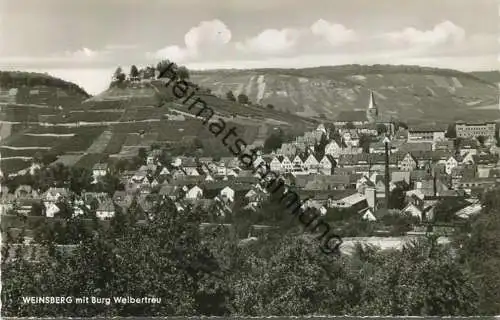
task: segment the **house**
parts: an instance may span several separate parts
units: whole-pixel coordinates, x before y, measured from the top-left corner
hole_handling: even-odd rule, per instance
[[[203,196],[203,190],[199,187],[198,186],[194,186],[186,192],[185,198],[190,200],[201,199]]]
[[[149,152],[146,158],[146,164],[148,165],[157,163],[161,155],[162,151],[158,149],[156,149]]]
[[[109,200],[99,203],[98,209],[97,207],[96,211],[96,215],[99,219],[103,220],[105,219],[109,219],[113,217],[115,213],[115,208],[113,202]]]
[[[428,142],[435,143],[438,141],[442,141],[446,140],[445,135],[447,128],[439,125],[433,126],[411,126],[408,130],[408,136],[407,140],[409,143],[422,142]]]
[[[304,162],[304,168],[310,171],[314,171],[318,169],[319,162],[313,154],[310,154]]]
[[[105,176],[108,172],[108,167],[107,163],[97,163],[93,166],[92,170],[94,182],[95,184],[99,178]]]
[[[374,214],[373,209],[369,208],[367,208],[363,210],[359,213],[362,213],[362,220],[373,222],[373,221],[377,221],[377,219]]]
[[[227,186],[220,191],[220,196],[222,199],[226,199],[231,202],[234,202],[235,191],[229,187]]]
[[[477,140],[473,139],[464,139],[460,141],[460,143],[457,148],[461,156],[463,156],[467,154],[477,154],[478,148],[479,148],[479,144]]]
[[[281,156],[281,164],[283,172],[292,172],[293,170],[293,164],[287,156]]]
[[[336,200],[329,201],[329,207],[340,208],[357,208],[361,209],[366,207],[367,205],[366,200],[366,196],[363,194],[361,194],[356,191],[355,191],[350,195],[346,196],[340,199]]]
[[[296,154],[297,150],[297,148],[295,144],[291,143],[283,143],[279,149],[277,150],[277,154],[289,157],[291,157]]]
[[[42,196],[42,200],[43,198],[44,203],[53,203],[61,201],[68,198],[69,194],[69,193],[68,189],[64,188],[60,188],[50,187]]]
[[[60,208],[53,202],[46,202],[48,203],[44,203],[45,207],[45,212],[47,217],[52,218],[59,212],[60,212]]]
[[[191,176],[199,176],[200,174],[197,168],[195,167],[188,167],[184,168],[184,173],[185,171],[186,175]]]
[[[336,165],[336,161],[334,159],[331,155],[327,155],[325,154],[324,156],[318,164],[319,172],[326,175],[330,175],[333,173],[333,169],[334,169]]]
[[[300,155],[296,155],[292,162],[293,167],[293,171],[296,172],[296,171],[300,171],[304,170],[304,163],[305,159],[301,156]]]
[[[403,171],[412,171],[416,169],[418,164],[416,159],[415,158],[411,153],[407,153],[404,157],[400,162],[399,165],[399,169]]]
[[[330,155],[334,156],[339,154],[341,147],[336,141],[332,140],[325,146],[324,153],[326,155]]]
[[[276,172],[282,172],[282,167],[281,162],[280,160],[281,156],[274,156],[269,164],[270,168],[271,171]]]
[[[38,198],[39,196],[37,192],[30,187],[32,186],[26,185],[21,185],[15,190],[14,195],[17,198]]]
[[[347,130],[343,131],[342,136],[343,140],[347,147],[358,147],[359,145],[359,136],[356,130],[352,129],[351,130]]]
[[[458,160],[456,156],[450,156],[446,161],[445,168],[445,172],[449,175],[451,175],[452,169],[458,166],[460,162],[459,159]]]

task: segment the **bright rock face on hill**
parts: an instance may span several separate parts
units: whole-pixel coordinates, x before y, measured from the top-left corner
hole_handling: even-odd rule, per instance
[[[380,115],[402,119],[407,121],[429,119],[453,121],[450,116],[463,120],[473,120],[500,118],[498,111],[498,86],[474,75],[452,70],[403,66],[368,66],[350,65],[346,66],[299,69],[221,70],[192,73],[192,80],[202,86],[211,88],[214,93],[223,96],[230,90],[237,96],[242,93],[248,96],[250,100],[264,105],[272,104],[279,110],[292,112],[298,115],[309,117],[322,116],[334,120],[341,111],[365,109],[370,92],[372,90],[379,104]]]

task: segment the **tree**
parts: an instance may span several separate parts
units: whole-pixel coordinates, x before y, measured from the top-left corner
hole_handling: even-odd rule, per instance
[[[115,71],[114,74],[114,79],[118,79],[119,77],[123,72],[122,68],[121,67],[120,65]]]
[[[173,80],[177,80],[178,74],[177,75],[178,66],[174,63],[171,61],[167,59],[166,59],[159,62],[158,63],[156,67],[160,74],[163,78],[172,78]],[[170,71],[166,72],[171,64]]]
[[[226,99],[230,101],[236,101],[236,99],[232,91],[228,91],[226,94]]]
[[[93,177],[92,172],[88,169],[80,167],[72,167],[70,173],[69,182],[69,186],[71,191],[77,194],[81,194],[85,190],[89,190],[92,185]]]
[[[359,137],[359,145],[362,149],[364,153],[369,153],[370,147],[371,141],[372,143],[371,137],[365,134],[360,134]]]
[[[356,128],[354,124],[352,122],[348,122],[345,124],[345,128],[348,129],[354,129]]]
[[[481,146],[484,146],[485,140],[486,142],[486,137],[484,136],[478,136],[477,139]]]
[[[184,66],[180,66],[177,71],[177,74],[180,80],[188,80],[190,77],[189,70]]]
[[[449,139],[453,139],[457,137],[456,131],[456,127],[454,123],[448,125],[447,131],[445,135],[445,137]]]
[[[240,94],[239,94],[237,99],[238,103],[243,104],[249,104],[250,102],[248,96],[242,93]]]
[[[315,152],[318,158],[321,159],[322,159],[325,154],[325,148],[329,141],[328,140],[325,133],[323,133],[321,137],[319,142],[315,145]]]
[[[120,73],[119,75],[118,73],[117,79],[118,83],[123,83],[126,79],[126,75],[124,73]]]
[[[380,123],[376,125],[378,135],[381,135],[387,133],[387,127],[383,124]]]
[[[405,192],[402,188],[398,187],[396,187],[391,191],[389,199],[389,208],[394,209],[403,209],[405,204]]]
[[[130,78],[133,79],[139,77],[139,72],[138,68],[134,65],[132,65],[130,71]]]
[[[498,235],[500,232],[500,190],[496,189],[486,193],[482,202],[484,206],[482,211],[476,216],[472,218],[470,230],[470,234],[461,238],[457,244],[458,251],[464,266],[471,271],[476,280],[475,283],[479,293],[480,310],[482,315],[492,315],[500,313],[500,292],[498,289],[500,286],[500,277],[498,271],[500,268],[500,239]]]
[[[147,155],[147,150],[144,148],[140,148],[138,151],[138,156],[141,160],[143,164],[146,163]]]
[[[279,132],[274,132],[265,140],[264,145],[264,152],[271,152],[281,147],[281,146],[284,142],[284,138],[282,133],[281,131]]]

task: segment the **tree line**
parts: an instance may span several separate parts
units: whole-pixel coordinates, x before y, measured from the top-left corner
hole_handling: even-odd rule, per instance
[[[64,226],[44,228],[39,237],[47,253],[33,262],[26,258],[10,259],[5,245],[2,252],[2,290],[3,314],[7,316],[88,316],[231,315],[236,316],[329,314],[334,315],[381,315],[458,316],[499,314],[500,305],[498,268],[500,264],[500,216],[499,189],[484,194],[483,211],[471,220],[468,230],[460,230],[453,236],[451,244],[439,244],[436,236],[431,235],[407,244],[400,250],[381,250],[375,247],[358,245],[353,248],[351,255],[328,256],[319,251],[313,239],[294,228],[281,228],[275,232],[266,233],[257,239],[240,240],[235,230],[224,225],[200,228],[203,214],[197,206],[178,211],[173,202],[166,199],[158,203],[144,219],[133,202],[127,213],[119,211],[106,225],[95,222],[89,229],[77,218],[68,217]],[[162,304],[146,305],[74,305],[22,304],[21,296],[86,296],[109,297],[130,295],[137,297],[162,297]],[[56,245],[57,239],[77,236],[80,244],[69,252]],[[23,257],[23,246],[18,246],[16,257]]]

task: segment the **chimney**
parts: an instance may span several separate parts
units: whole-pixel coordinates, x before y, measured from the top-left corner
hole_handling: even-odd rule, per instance
[[[437,180],[435,172],[433,175],[433,194],[435,198],[437,195]]]
[[[372,187],[366,187],[365,192],[366,200],[368,204],[368,205],[371,209],[375,210],[376,206],[376,188]]]
[[[390,191],[389,186],[390,182],[389,167],[389,145],[390,141],[387,136],[384,140],[385,148],[385,197],[386,209],[389,209],[389,203]]]

